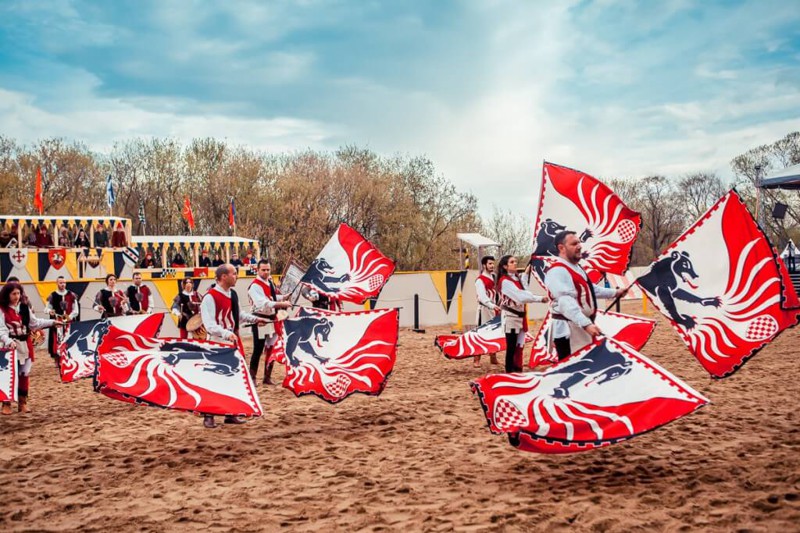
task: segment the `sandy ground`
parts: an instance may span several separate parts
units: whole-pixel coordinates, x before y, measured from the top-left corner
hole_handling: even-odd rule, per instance
[[[797,348],[799,330],[788,331],[730,378],[719,382],[709,379],[662,319],[644,352],[707,396],[713,404],[663,428],[616,446],[570,456],[533,455],[511,449],[504,437],[489,434],[479,403],[469,390],[469,380],[491,370],[486,357],[480,370],[469,361],[447,361],[433,346],[434,329],[424,334],[402,331],[397,366],[382,397],[355,396],[334,407],[312,397],[296,398],[284,388],[258,386],[266,416],[247,424],[206,431],[198,416],[117,402],[91,392],[91,383],[61,384],[46,354],[39,357],[32,376],[32,414],[0,417],[0,530],[103,530],[130,531],[235,530],[362,531],[395,530],[517,531],[521,530],[658,531],[731,530],[800,531],[800,385]],[[631,303],[626,310],[635,313],[638,305]]]

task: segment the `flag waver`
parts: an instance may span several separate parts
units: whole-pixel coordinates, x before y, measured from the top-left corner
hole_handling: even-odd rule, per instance
[[[680,418],[707,404],[707,399],[664,369],[623,343],[606,339],[584,348],[545,372],[488,375],[471,382],[472,390],[478,395],[491,432],[497,434],[508,433],[511,444],[522,450],[550,454],[581,452],[624,441]]]
[[[243,356],[236,346],[208,341],[148,337],[127,332],[111,326],[98,349],[97,368],[94,382],[95,390],[114,399],[166,408],[206,414],[240,416],[260,416],[262,411],[258,397]]]
[[[367,299],[376,297],[395,269],[394,262],[382,254],[378,249],[352,228],[345,224],[341,224],[317,257],[311,264],[301,280],[302,284],[334,300],[363,304]]]
[[[798,305],[794,290],[787,291],[779,262],[769,242],[736,192],[732,190],[724,196],[692,226],[661,254],[646,273],[637,279],[638,284],[661,313],[668,318],[691,352],[713,377],[722,378],[733,373],[782,331],[796,324],[800,315],[800,310],[784,308]]]
[[[535,273],[539,281],[543,283],[547,260],[558,255],[554,237],[560,232],[566,230],[575,231],[581,241],[584,258],[581,263],[594,283],[600,280],[602,273],[623,274],[627,268],[634,243],[641,227],[641,215],[628,208],[612,190],[595,178],[579,171],[545,162],[543,166],[543,174],[539,205],[535,227],[533,260]]]
[[[377,396],[382,392],[395,364],[399,322],[399,311],[394,309],[340,313],[318,309],[303,308],[298,316],[284,321],[282,342],[276,346],[276,359],[285,358],[286,371],[283,386],[298,396],[312,394],[330,403],[338,403],[356,392]]]

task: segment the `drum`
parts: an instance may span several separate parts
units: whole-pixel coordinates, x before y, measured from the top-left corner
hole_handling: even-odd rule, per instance
[[[192,334],[193,338],[203,340],[207,339],[207,333],[202,321],[202,317],[201,314],[196,314],[190,318],[187,322],[186,328],[187,332]]]

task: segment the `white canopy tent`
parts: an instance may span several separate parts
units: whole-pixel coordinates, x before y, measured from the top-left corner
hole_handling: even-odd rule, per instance
[[[464,248],[465,244],[477,249],[478,260],[485,254],[484,249],[492,247],[498,247],[498,252],[503,249],[501,244],[489,238],[476,233],[457,233],[457,237],[459,241],[458,254],[459,252],[459,268],[469,269],[470,267],[469,254],[466,255],[464,263],[461,263],[461,252]]]

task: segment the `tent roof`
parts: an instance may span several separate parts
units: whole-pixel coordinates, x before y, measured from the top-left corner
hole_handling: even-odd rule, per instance
[[[500,244],[492,240],[477,233],[457,233],[457,237],[458,239],[467,243],[472,246],[476,247],[491,246],[500,246]]]
[[[133,244],[171,244],[175,243],[188,244],[219,243],[223,244],[227,243],[234,244],[256,244],[256,240],[233,236],[194,236],[178,235],[174,236],[156,235],[151,236],[132,236],[131,240]]]
[[[760,187],[770,189],[776,188],[789,189],[800,189],[800,164],[799,164],[774,172],[762,180]]]

